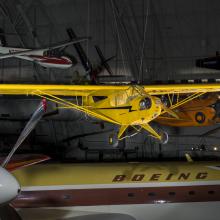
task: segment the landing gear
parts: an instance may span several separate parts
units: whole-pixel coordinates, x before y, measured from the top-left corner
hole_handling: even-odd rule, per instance
[[[164,131],[162,131],[161,140],[160,139],[161,144],[167,144],[169,139],[168,133]]]

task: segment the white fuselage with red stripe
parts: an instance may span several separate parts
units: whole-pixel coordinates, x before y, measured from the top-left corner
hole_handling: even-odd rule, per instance
[[[72,62],[71,59],[65,56],[57,57],[59,56],[50,56],[44,55],[45,50],[33,50],[32,54],[31,52],[30,54],[30,49],[19,48],[5,47],[0,47],[0,53],[3,54],[9,54],[13,55],[10,57],[13,57],[29,61],[34,62],[46,68],[57,68],[66,69],[71,67],[72,66]],[[17,52],[23,52],[28,51],[28,52],[26,55],[25,53],[21,55],[16,55]],[[15,53],[14,55],[12,54]]]

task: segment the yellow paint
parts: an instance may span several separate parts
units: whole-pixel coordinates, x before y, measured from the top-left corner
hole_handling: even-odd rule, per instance
[[[201,162],[199,163],[195,162],[193,163],[181,162],[183,163],[175,162],[166,163],[160,162],[162,163],[113,163],[85,164],[40,164],[14,171],[13,173],[23,187],[26,186],[39,186],[62,185],[97,184],[108,184],[129,183],[136,182],[131,179],[136,175],[144,175],[143,180],[139,183],[170,182],[175,182],[182,181],[186,182],[190,181],[213,181],[220,180],[220,170],[211,169],[207,166],[215,166],[220,165],[220,162],[213,163],[213,162],[206,163]],[[113,182],[113,180],[116,175],[125,175],[126,177],[124,181],[120,182]],[[207,178],[199,180],[195,178],[199,173],[207,173]],[[186,174],[190,174],[187,180],[180,180],[178,179],[181,173]],[[151,181],[150,178],[156,174],[156,175],[160,174],[157,181]],[[169,174],[174,174],[170,180],[165,180]]]
[[[19,95],[31,95],[33,92],[40,91],[46,92],[53,95],[68,96],[76,96],[87,95],[91,94],[92,91],[95,96],[95,92],[97,93],[101,91],[103,93],[100,95],[109,95],[117,91],[125,91],[132,87],[128,85],[90,85],[45,85],[23,84],[0,84],[0,94]],[[216,83],[217,84],[188,84],[166,85],[143,85],[144,91],[151,95],[154,95],[180,93],[187,93],[210,92],[216,92],[220,91],[220,84]]]
[[[176,113],[179,117],[179,119],[171,117],[167,114],[162,115],[154,120],[163,125],[170,126],[182,127],[187,126],[210,126],[220,122],[220,118],[216,116],[216,111],[213,106],[218,100],[218,94],[210,94],[210,95],[204,98],[197,98],[181,106],[176,109]],[[196,119],[196,113],[201,112],[205,117],[203,122],[199,123]]]
[[[134,85],[130,86],[128,85],[124,86],[100,85],[44,85],[0,84],[0,94],[23,95],[36,95],[57,103],[62,106],[72,108],[83,112],[91,116],[122,126],[122,128],[130,126],[135,126],[137,125],[148,131],[151,135],[160,140],[162,139],[161,135],[157,133],[154,129],[150,127],[149,122],[158,118],[162,114],[166,112],[174,117],[178,118],[178,114],[171,110],[178,107],[195,98],[198,97],[207,92],[216,92],[220,91],[220,84],[182,84],[174,85],[148,85],[144,86]],[[173,94],[175,93],[179,94],[182,93],[191,93],[193,94],[168,108],[161,103],[161,100],[154,95],[167,94]],[[61,98],[57,96],[83,96],[83,105],[77,105]],[[150,100],[151,104],[149,108],[142,108],[140,103],[147,99]],[[96,102],[93,100],[93,96],[105,96],[108,98]],[[123,128],[117,137],[120,138]]]

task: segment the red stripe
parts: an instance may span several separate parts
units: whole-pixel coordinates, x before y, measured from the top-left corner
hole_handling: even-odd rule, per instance
[[[199,202],[214,201],[220,201],[220,185],[211,185],[209,186],[189,186],[167,187],[160,187],[138,188],[128,188],[94,189],[85,189],[63,190],[39,191],[30,191],[22,192],[13,203],[16,208],[29,207],[51,207],[74,206],[80,206],[103,205],[108,205],[131,204],[144,204],[167,203]]]
[[[56,64],[60,64],[67,65],[72,64],[72,61],[71,60],[67,58],[57,57],[51,57],[36,55],[30,55],[28,56],[34,59],[36,59],[40,62],[45,63]]]

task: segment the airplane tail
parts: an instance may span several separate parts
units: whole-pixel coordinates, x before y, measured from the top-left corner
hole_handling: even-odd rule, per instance
[[[0,30],[0,46],[2,47],[6,47],[7,46],[7,42],[5,36],[4,31],[1,27]]]

